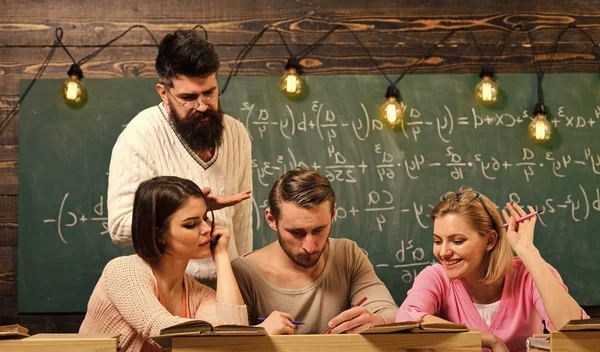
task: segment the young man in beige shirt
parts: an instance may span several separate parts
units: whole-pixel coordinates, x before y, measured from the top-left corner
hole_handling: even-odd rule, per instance
[[[327,178],[315,170],[302,168],[289,171],[278,179],[269,193],[269,207],[265,212],[266,219],[270,227],[278,233],[278,240],[233,262],[232,267],[248,309],[250,324],[259,324],[259,316],[268,318],[261,324],[270,334],[319,333],[330,327],[330,333],[355,333],[374,325],[393,322],[398,308],[388,290],[375,273],[371,263],[354,241],[340,238],[328,238],[335,213],[335,194]],[[362,297],[367,297],[365,303],[357,307],[353,307]],[[298,320],[305,324],[293,324]]]

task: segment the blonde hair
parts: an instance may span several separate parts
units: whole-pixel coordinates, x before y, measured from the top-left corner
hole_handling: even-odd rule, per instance
[[[484,237],[489,236],[491,231],[495,231],[498,235],[496,243],[494,247],[486,253],[481,268],[481,278],[479,281],[485,284],[491,284],[503,279],[511,269],[512,265],[513,254],[512,249],[506,235],[506,232],[502,226],[502,220],[499,212],[495,204],[488,198],[482,194],[470,188],[462,188],[457,192],[448,192],[442,195],[440,202],[435,206],[430,216],[434,220],[445,216],[451,214],[461,215],[477,233]]]

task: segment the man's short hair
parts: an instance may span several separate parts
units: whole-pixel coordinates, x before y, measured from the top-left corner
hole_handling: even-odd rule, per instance
[[[173,87],[172,79],[178,76],[196,77],[200,77],[204,78],[217,72],[219,68],[219,58],[212,43],[202,38],[198,32],[194,30],[188,30],[178,29],[173,33],[167,34],[159,44],[158,53],[155,64],[156,71],[160,82],[168,87]]]
[[[280,209],[282,202],[289,202],[306,209],[311,209],[321,204],[326,201],[330,201],[331,216],[335,210],[336,198],[335,193],[328,179],[313,168],[297,168],[287,172],[278,179],[273,186],[269,194],[268,201],[269,209],[277,222],[280,218]]]

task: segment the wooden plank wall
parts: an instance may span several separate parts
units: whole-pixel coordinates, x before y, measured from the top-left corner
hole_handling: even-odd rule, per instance
[[[220,0],[184,1],[162,0],[133,1],[107,0],[87,1],[41,0],[6,0],[0,2],[0,114],[3,120],[19,100],[19,80],[33,78],[48,53],[55,38],[55,29],[60,26],[64,31],[63,42],[77,61],[135,24],[144,24],[159,41],[166,33],[180,27],[189,28],[201,23],[208,31],[210,40],[216,43],[222,62],[220,74],[226,75],[233,66],[235,57],[249,40],[267,24],[274,24],[280,31],[294,54],[318,39],[336,24],[345,25],[355,32],[384,70],[394,78],[422,56],[450,30],[466,26],[473,32],[485,55],[499,55],[499,43],[506,42],[502,55],[493,58],[497,72],[535,72],[535,68],[525,31],[515,31],[522,22],[531,31],[538,62],[554,58],[550,72],[599,72],[600,66],[598,54],[582,34],[570,29],[558,44],[558,54],[552,56],[554,41],[563,26],[575,24],[585,29],[596,42],[600,42],[600,0],[472,0],[454,1],[432,0],[348,0],[344,1],[312,0]],[[32,332],[76,332],[83,315],[25,315],[17,313],[17,212],[19,119],[17,113],[0,136],[0,324],[20,323],[31,328]],[[87,78],[135,77],[155,77],[154,62],[156,50],[148,33],[141,29],[134,29],[81,68]],[[319,48],[302,60],[307,74],[377,74],[376,70],[362,48],[347,31],[334,32]],[[480,56],[465,31],[459,31],[428,59],[414,69],[414,73],[478,73],[480,68]],[[251,51],[238,73],[242,75],[280,75],[287,60],[287,54],[277,34],[270,29]],[[72,61],[59,47],[44,74],[43,78],[64,78]],[[600,310],[590,307],[592,314],[598,315]]]

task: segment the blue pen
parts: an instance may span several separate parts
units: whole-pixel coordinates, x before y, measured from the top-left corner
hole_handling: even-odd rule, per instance
[[[300,325],[305,323],[303,322],[293,320],[291,320],[291,323],[295,325]],[[266,318],[260,317],[258,319],[259,322],[265,321],[263,320],[266,320]]]

